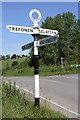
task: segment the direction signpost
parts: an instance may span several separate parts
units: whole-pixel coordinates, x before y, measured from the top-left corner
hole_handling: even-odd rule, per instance
[[[41,47],[39,46],[44,46],[50,44],[58,42],[59,35],[54,35],[56,36],[53,36],[41,39],[38,41],[36,41],[36,46]],[[34,41],[30,43],[23,46],[22,47],[22,51],[29,49],[33,47],[34,47]]]
[[[34,41],[23,46],[22,45],[22,50],[26,50],[31,48],[34,47],[34,69],[35,85],[35,107],[39,107],[40,106],[39,91],[39,70],[38,66],[39,68],[38,60],[39,56],[38,55],[38,47],[43,46],[50,44],[55,43],[57,42],[59,37],[58,32],[57,30],[53,30],[47,29],[39,28],[38,23],[41,19],[41,15],[40,11],[36,9],[32,9],[29,14],[29,16],[33,23],[33,27],[16,26],[14,25],[7,25],[6,27],[10,32],[19,33],[31,34],[33,36],[34,40]],[[51,36],[46,38],[41,39],[38,41],[37,42],[36,34],[44,35]],[[35,11],[38,15],[38,18],[36,19],[34,19],[32,15]]]
[[[19,26],[11,25],[7,25],[6,28],[9,29],[10,32],[18,33],[31,34],[36,34],[34,31],[35,28],[29,27]],[[47,29],[39,28],[37,29],[38,33],[38,34],[42,35],[46,35],[53,36],[59,33],[58,32],[57,30],[53,30]]]
[[[38,41],[38,43],[39,41],[38,46],[44,46],[49,44],[56,43],[58,41],[59,35],[55,35],[55,36],[44,38]]]
[[[12,25],[7,25],[6,28],[9,29],[10,32],[19,33],[31,34],[35,34],[33,32],[33,28],[31,27],[18,26]]]
[[[34,44],[34,42],[30,42],[32,43],[27,44],[23,46],[22,45],[22,50],[24,50],[32,48]]]
[[[47,29],[39,28],[39,34],[42,35],[53,36],[59,33],[58,32],[57,30],[53,30]]]

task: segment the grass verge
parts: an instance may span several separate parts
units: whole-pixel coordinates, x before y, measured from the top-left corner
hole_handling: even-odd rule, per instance
[[[0,70],[3,76],[33,76],[34,74],[34,68],[29,66],[28,64],[29,60],[28,62],[26,58],[26,61],[25,58],[18,58],[14,59],[9,59],[1,61],[0,62]],[[40,65],[39,63],[39,71],[41,72],[39,72],[41,76],[48,76],[57,75],[72,74],[77,74],[79,73],[79,69],[80,67],[74,67],[76,66],[70,67],[72,66],[66,63],[63,67],[63,70],[60,64],[59,66],[56,65],[48,65],[50,66],[44,65]],[[17,66],[16,63],[13,67],[12,63],[13,65],[13,62],[17,62]]]
[[[25,94],[21,93],[17,88],[16,90],[15,84],[15,82],[13,86],[12,87],[11,83],[7,84],[3,83],[3,88],[2,86],[3,93],[2,102],[3,108],[3,112],[2,117],[5,118],[64,118],[61,120],[64,120],[65,118],[65,116],[58,112],[56,112],[52,110],[51,109],[46,107],[45,105],[41,105],[39,109],[35,108],[34,106],[34,102],[31,101],[30,98],[25,96]],[[66,119],[67,120],[67,117]]]
[[[71,74],[77,74],[79,72],[79,68],[69,68],[67,67],[63,69],[59,66],[44,66],[39,68],[40,74],[42,76],[47,76],[58,75]],[[34,74],[34,68],[33,67],[31,68],[32,67],[29,67],[20,69],[17,68],[15,69],[3,70],[3,76],[33,76]]]
[[[2,117],[2,87],[0,83],[0,120]]]

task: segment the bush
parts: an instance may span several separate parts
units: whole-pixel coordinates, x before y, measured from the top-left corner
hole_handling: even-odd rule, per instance
[[[10,68],[9,63],[7,63],[6,66],[6,70],[9,70]]]
[[[12,67],[17,67],[18,63],[18,61],[13,61],[12,63]]]
[[[21,68],[26,68],[30,65],[27,64],[29,64],[27,60],[25,59],[24,61],[20,62],[20,65],[19,63],[18,68],[23,69]]]
[[[13,54],[11,58],[12,59],[16,59],[16,54]]]

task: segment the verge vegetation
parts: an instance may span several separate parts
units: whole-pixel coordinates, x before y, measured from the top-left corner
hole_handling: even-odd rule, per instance
[[[0,83],[0,120],[2,117],[2,85]]]
[[[11,83],[7,84],[3,83],[2,92],[3,90],[2,102],[3,108],[2,117],[5,118],[63,118],[63,120],[66,118],[66,120],[68,119],[65,117],[65,116],[58,112],[53,111],[49,108],[44,105],[40,105],[42,106],[38,109],[34,107],[34,103],[30,100],[30,98],[25,96],[25,94],[21,93],[17,88],[16,90],[15,84],[15,82],[13,86],[12,87]]]
[[[30,67],[28,64],[27,60],[26,59],[28,58],[15,58],[17,59],[13,59],[3,60],[2,63],[2,75],[5,76],[33,76],[34,74],[34,67]],[[58,66],[54,65],[56,66],[52,65],[42,65],[40,64],[39,68],[40,74],[41,76],[45,76],[58,75],[70,74],[74,74],[78,73],[79,69],[80,68],[75,66],[71,67],[70,65],[67,65],[63,66],[63,69],[61,65]]]

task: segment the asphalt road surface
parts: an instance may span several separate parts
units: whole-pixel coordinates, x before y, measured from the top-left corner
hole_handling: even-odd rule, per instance
[[[40,96],[46,99],[46,100],[50,100],[50,101],[62,106],[69,109],[74,112],[77,113],[78,113],[78,75],[76,74],[74,75],[63,75],[47,76],[40,76]],[[21,86],[27,90],[34,93],[34,79],[33,75],[32,77],[25,77],[21,76],[23,77],[3,77],[3,80],[8,81],[6,80],[10,80],[14,82],[15,81],[18,86]]]

